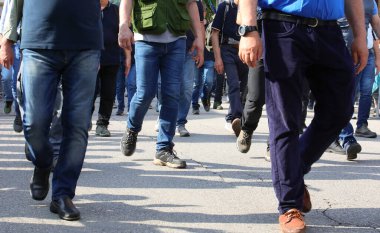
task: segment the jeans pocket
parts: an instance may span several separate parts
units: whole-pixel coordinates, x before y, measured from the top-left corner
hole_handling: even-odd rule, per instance
[[[266,34],[270,34],[273,36],[280,37],[284,37],[289,35],[293,33],[294,32],[297,25],[296,23],[286,22],[274,20],[263,20],[263,26]]]

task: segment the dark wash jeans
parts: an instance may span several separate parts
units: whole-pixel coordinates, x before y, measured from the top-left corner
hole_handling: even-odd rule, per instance
[[[292,208],[301,209],[304,191],[304,175],[310,171],[312,164],[318,160],[326,149],[338,135],[341,129],[345,126],[352,116],[353,108],[351,100],[354,89],[354,80],[353,63],[338,26],[319,26],[314,28],[299,24],[263,19],[263,40],[265,48],[264,60],[266,81],[266,100],[268,117],[269,121],[272,171],[272,178],[275,191],[279,204],[279,212],[283,213]],[[299,136],[300,120],[302,116],[302,84],[307,78],[311,91],[316,98],[315,115],[310,125],[303,134]]]
[[[22,100],[24,133],[26,141],[31,153],[31,158],[34,165],[40,168],[47,168],[51,166],[53,157],[53,149],[49,139],[49,132],[52,121],[58,86],[59,81],[62,80],[63,94],[63,103],[61,116],[62,128],[62,141],[58,161],[54,170],[52,182],[52,199],[54,200],[63,196],[74,197],[76,185],[81,171],[88,141],[88,130],[91,117],[91,111],[97,73],[99,65],[100,54],[100,50],[59,50],[23,49],[22,84]]]

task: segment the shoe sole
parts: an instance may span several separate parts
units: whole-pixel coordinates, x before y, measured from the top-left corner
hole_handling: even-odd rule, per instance
[[[373,135],[368,135],[357,133],[355,133],[356,138],[357,137],[370,138],[377,138],[377,134]]]
[[[238,137],[240,133],[241,129],[241,120],[239,118],[235,118],[237,119],[233,120],[232,125],[231,123],[232,129],[236,137]]]
[[[109,134],[101,134],[97,133],[94,135],[101,137],[111,137],[111,135]]]
[[[186,168],[187,165],[186,164],[182,165],[174,164],[168,162],[164,162],[158,159],[154,159],[153,163],[156,165],[161,166],[166,166],[172,168],[180,169],[182,168]]]
[[[360,153],[362,148],[361,147],[358,143],[357,145],[350,146],[347,151],[347,160],[353,160],[357,158],[357,154]]]
[[[332,149],[328,149],[330,148],[326,149],[326,151],[325,152],[337,154],[345,155],[345,152],[343,151],[336,151]]]
[[[68,221],[75,221],[80,219],[80,216],[76,217],[65,217],[64,214],[60,213],[59,208],[60,207],[58,207],[53,203],[51,203],[50,208],[50,212],[51,212],[58,215],[61,219]]]
[[[239,146],[240,144],[238,138],[236,141],[236,147],[238,151],[245,154],[246,152],[247,154],[250,149],[250,145],[246,150],[241,150]]]

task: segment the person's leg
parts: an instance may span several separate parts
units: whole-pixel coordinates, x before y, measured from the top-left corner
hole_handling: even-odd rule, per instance
[[[221,49],[224,66],[224,69],[226,73],[227,77],[228,91],[228,95],[230,103],[230,108],[228,113],[226,117],[226,121],[232,121],[236,118],[241,118],[242,112],[242,107],[240,95],[240,91],[239,74],[238,66],[235,62],[234,56],[235,58],[237,55],[237,50],[231,47],[232,48],[225,46],[221,48]]]
[[[372,100],[372,89],[374,81],[375,75],[374,71],[375,69],[375,57],[372,51],[371,53],[370,51],[367,64],[364,70],[361,72],[362,74],[359,84],[357,88],[360,93],[358,114],[357,127],[355,134],[357,136],[372,138],[374,138],[378,135],[376,133],[369,130],[368,127],[368,120],[371,108]]]
[[[181,80],[179,103],[178,114],[176,126],[182,126],[184,127],[187,122],[187,116],[190,108],[192,97],[192,93],[194,98],[193,86],[195,74],[197,73],[196,70],[197,68],[195,62],[192,58],[192,54],[188,53],[187,53],[185,57],[185,61],[183,66],[183,70]]]
[[[116,87],[116,98],[118,103],[117,107],[117,111],[116,115],[122,115],[124,112],[125,104],[124,97],[125,99],[124,93],[125,95],[125,90],[126,86],[125,85],[126,81],[125,70],[125,66],[122,61],[117,74]]]
[[[265,78],[263,62],[264,61],[260,60],[255,68],[250,68],[248,78],[248,92],[242,117],[242,130],[248,132],[246,133],[252,134],[257,127],[262,114],[262,109],[265,102]]]
[[[22,128],[22,124],[20,125],[16,124],[20,122],[22,121],[17,120],[18,122],[16,122],[17,117],[18,118],[21,120],[21,115],[18,102],[17,99],[17,79],[20,68],[21,62],[21,54],[20,50],[19,43],[16,43],[13,48],[14,50],[14,63],[12,67],[12,92],[14,99],[14,105],[16,116],[14,124],[14,128],[16,132],[21,132]]]
[[[130,106],[130,105],[132,98],[136,92],[136,68],[135,64],[132,64],[127,78],[127,85],[128,101],[127,108],[129,112]]]
[[[225,80],[225,76],[224,73],[222,74],[216,74],[215,87],[215,95],[214,100],[213,109],[222,109],[224,108],[220,105],[222,104],[223,88]]]
[[[52,164],[53,149],[49,141],[49,132],[53,114],[53,110],[57,91],[57,87],[60,77],[59,69],[62,65],[61,58],[58,52],[46,50],[30,50],[26,49],[23,51],[22,90],[22,100],[21,102],[23,110],[23,123],[25,139],[31,156],[29,157],[37,168],[46,169],[50,168]]]
[[[62,104],[63,99],[62,92],[62,86],[61,81],[58,85],[58,86],[55,103],[54,106],[53,117],[49,134],[49,140],[52,146],[53,150],[53,168],[54,168],[58,159],[60,151],[60,149],[62,141],[62,122],[61,122]]]
[[[2,78],[3,94],[3,99],[5,100],[4,109],[4,113],[9,114],[11,111],[13,102],[12,85],[12,69],[8,69],[4,67],[2,67],[1,74]]]
[[[159,126],[159,130],[157,138],[157,143],[156,150],[158,151],[166,149],[172,149],[174,145],[172,141],[175,131],[179,105],[180,89],[182,77],[177,74],[182,74],[183,70],[183,66],[185,59],[185,39],[178,39],[177,41],[166,44],[167,48],[167,52],[161,57],[160,63],[161,85],[166,88],[161,88],[161,101],[160,99],[161,107],[159,117],[160,121]]]
[[[195,67],[194,71],[193,72],[193,79],[194,79],[193,83],[192,100],[192,104],[193,114],[199,114],[199,108],[200,106],[198,102],[201,94],[202,88],[203,67],[199,69]],[[187,68],[185,67],[184,69],[186,70]]]
[[[208,104],[210,104],[210,99],[213,86],[215,82],[215,76],[214,61],[210,60],[204,62],[203,71],[203,81],[204,85],[203,92],[201,96],[201,98],[207,100]]]
[[[60,150],[60,154],[55,168],[52,183],[52,197],[53,201],[66,196],[72,199],[75,195],[76,186],[82,167],[86,151],[88,140],[88,129],[91,118],[91,109],[93,105],[93,96],[95,91],[96,79],[98,71],[100,55],[100,50],[82,50],[80,51],[61,51],[60,54],[63,54],[63,61],[65,61],[65,68],[62,72],[63,101],[62,114],[61,116],[63,136]]]
[[[136,51],[135,55],[136,61],[136,77],[138,77],[136,80],[136,92],[133,96],[130,105],[129,113],[127,121],[127,127],[131,130],[136,133],[140,132],[145,115],[153,98],[155,97],[157,89],[157,83],[159,70],[160,60],[162,55],[165,48],[164,44],[153,43],[141,41],[137,41],[135,45]]]
[[[103,72],[101,73],[102,77],[100,79],[100,100],[97,125],[108,126],[110,117],[112,112],[114,100],[115,99],[116,87],[116,77],[119,67],[118,65],[112,65],[110,66],[102,66]]]

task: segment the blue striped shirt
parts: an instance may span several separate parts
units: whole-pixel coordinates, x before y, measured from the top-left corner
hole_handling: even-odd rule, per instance
[[[317,18],[323,20],[335,20],[344,17],[344,0],[259,0],[259,5],[263,10],[268,9],[274,9],[286,13],[299,16],[311,18]]]

